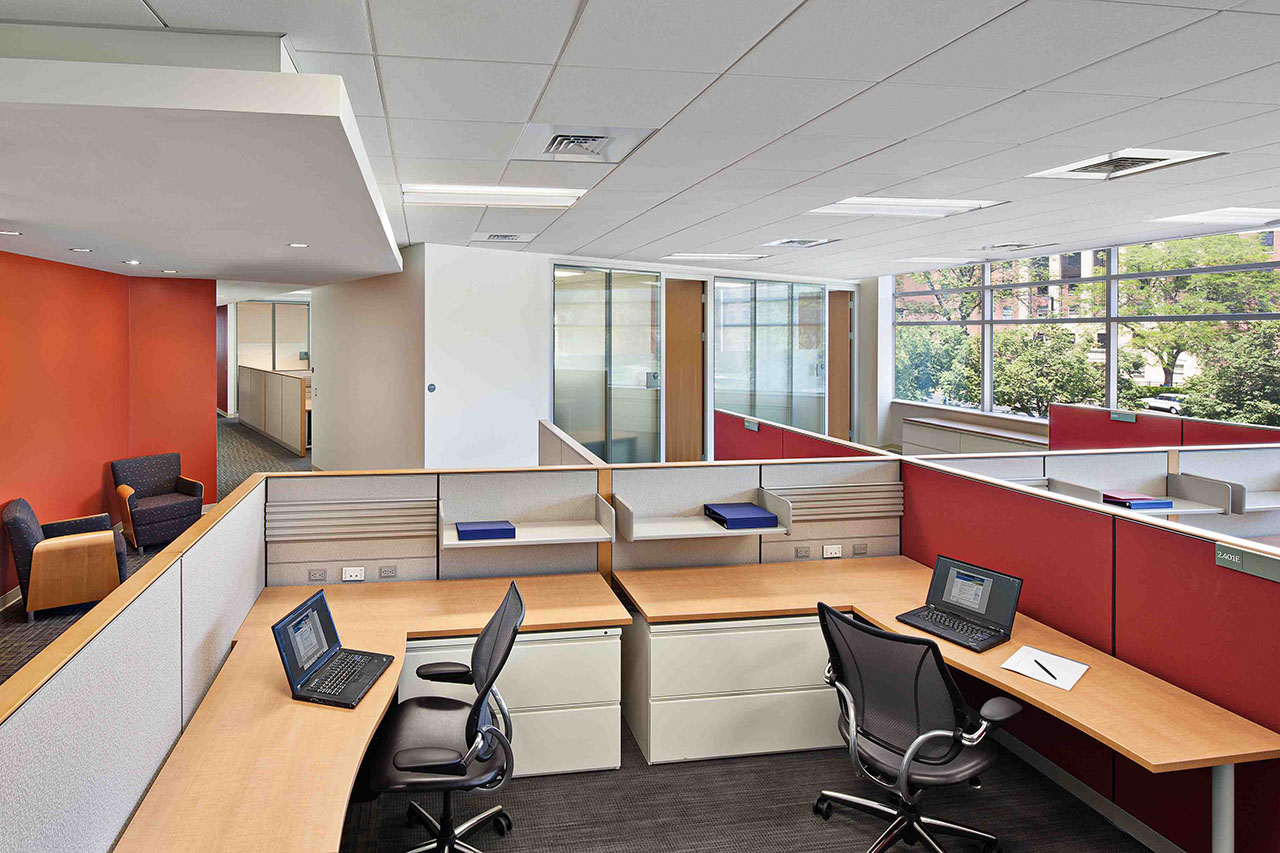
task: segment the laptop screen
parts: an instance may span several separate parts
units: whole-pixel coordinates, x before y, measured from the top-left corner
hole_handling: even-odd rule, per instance
[[[273,626],[273,632],[290,684],[296,689],[326,660],[330,651],[337,649],[340,645],[335,626],[322,590],[311,597]]]
[[[929,605],[1009,630],[1012,626],[1016,612],[1022,583],[1021,579],[1002,573],[965,563],[940,555],[937,559],[927,601]]]

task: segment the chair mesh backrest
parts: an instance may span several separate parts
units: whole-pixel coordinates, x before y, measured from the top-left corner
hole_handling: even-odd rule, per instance
[[[824,604],[819,604],[820,620],[836,679],[847,688],[853,700],[857,733],[902,756],[919,735],[935,730],[962,731],[967,719],[967,709],[935,645],[931,640],[888,633],[844,615]],[[927,742],[915,759],[929,764],[949,761],[959,748],[958,740],[947,741],[940,738]]]
[[[468,718],[467,729],[467,743],[473,741],[480,727],[489,723],[488,697],[510,653],[525,615],[524,601],[515,582],[512,582],[501,604],[479,635],[474,646],[471,661],[472,676],[478,696]]]
[[[141,498],[170,493],[174,491],[175,483],[181,472],[180,453],[168,453],[156,455],[137,457],[113,461],[111,467],[115,486],[130,485],[135,491],[136,497]]]

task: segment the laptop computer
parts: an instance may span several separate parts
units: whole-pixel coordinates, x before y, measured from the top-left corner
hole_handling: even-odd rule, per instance
[[[977,652],[983,652],[1009,640],[1016,613],[1022,582],[1019,578],[938,555],[925,606],[897,616],[899,621]]]
[[[294,699],[354,709],[370,688],[393,661],[393,656],[342,648],[323,590],[310,597],[273,626],[273,631]]]

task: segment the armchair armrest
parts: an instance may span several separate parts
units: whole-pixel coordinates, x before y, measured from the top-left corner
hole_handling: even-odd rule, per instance
[[[26,605],[29,612],[49,608],[100,600],[119,585],[120,578],[115,549],[115,533],[109,530],[69,534],[43,540],[34,547]]]
[[[136,502],[134,496],[135,490],[127,484],[120,484],[116,490],[119,501],[122,525],[125,537],[137,548],[137,544],[133,529],[131,514]]]
[[[465,664],[454,662],[435,662],[421,665],[416,669],[416,676],[423,680],[433,682],[464,684],[473,684],[471,668]]]
[[[93,515],[51,522],[40,526],[46,538],[52,538],[80,533],[112,530],[109,516],[105,512]]]
[[[466,774],[466,762],[461,754],[454,750],[434,747],[422,747],[397,751],[393,757],[393,764],[396,769],[406,772],[427,773],[462,776]]]
[[[184,476],[178,476],[175,482],[175,491],[188,496],[203,497],[204,489],[204,483]]]

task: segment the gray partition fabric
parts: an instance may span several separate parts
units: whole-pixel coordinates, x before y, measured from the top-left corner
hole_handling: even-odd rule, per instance
[[[761,464],[760,483],[765,488],[782,488],[799,486],[828,485],[877,482],[900,482],[899,462],[895,460],[868,459],[864,461],[791,464]]]
[[[437,497],[437,474],[388,474],[384,475],[357,475],[274,477],[268,479],[268,501],[327,501],[385,499],[428,499]]]
[[[1179,472],[1190,474],[1242,484],[1248,489],[1263,491],[1280,491],[1280,449],[1242,447],[1237,449],[1217,450],[1182,450],[1179,454]]]
[[[597,549],[595,543],[576,543],[572,544],[507,546],[484,548],[442,549],[438,573],[441,580],[462,578],[520,576],[539,574],[585,573],[597,571]]]
[[[985,457],[957,458],[935,458],[930,461],[958,470],[1004,480],[1021,479],[1040,479],[1045,477],[1045,459],[1044,455],[1014,456],[993,455]]]
[[[182,561],[183,725],[190,720],[229,652],[232,639],[264,587],[266,561],[263,525],[267,485],[264,481],[243,498],[185,552]]]
[[[823,545],[841,545],[843,557],[893,556],[900,554],[900,516],[822,521],[794,521],[790,534],[768,534],[763,537],[761,545],[761,560],[768,562],[785,562],[823,559]],[[761,480],[764,488],[781,489],[809,486],[900,482],[900,463],[895,460],[858,460],[860,461],[793,464],[761,464]]]
[[[1168,456],[1165,451],[1137,452],[1049,455],[1044,458],[1044,476],[1087,487],[1103,490],[1112,489],[1133,491],[1154,495],[1165,495],[1167,486]]]
[[[760,481],[760,465],[737,465],[678,468],[652,468],[618,469],[613,472],[613,493],[630,504],[636,518],[702,515],[705,502],[755,501]],[[655,540],[636,542],[616,541],[612,549],[612,566],[615,570],[685,566],[701,566],[758,563],[760,558],[760,538],[755,535],[695,539]]]
[[[12,853],[47,853],[51,851],[107,851],[114,844],[179,735],[182,721],[180,596],[182,567],[176,563],[156,580],[0,726],[0,777],[5,779],[4,814],[0,821],[0,849]]]

